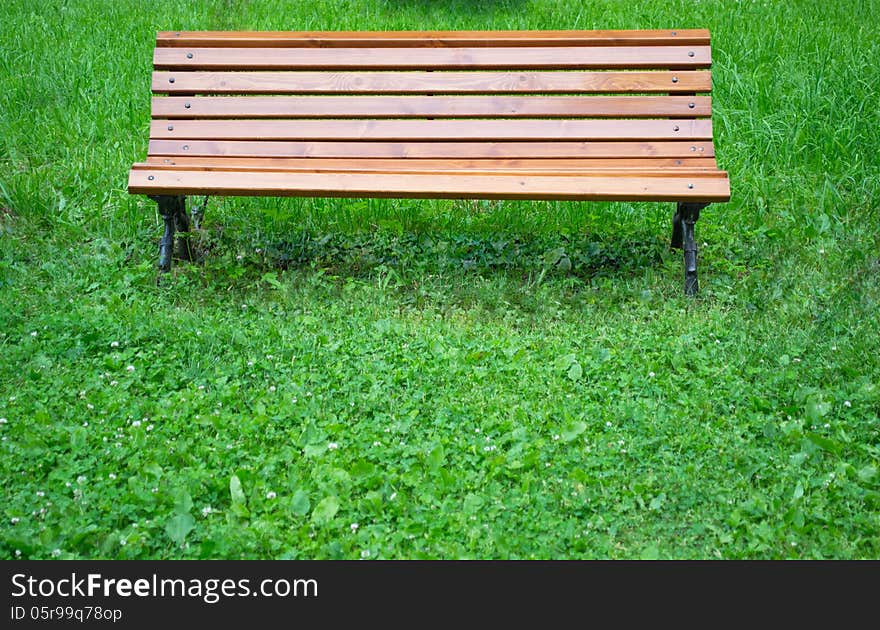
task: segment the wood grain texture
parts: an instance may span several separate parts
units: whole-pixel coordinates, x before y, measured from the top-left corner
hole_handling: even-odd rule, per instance
[[[242,168],[264,168],[269,170],[300,169],[309,169],[313,168],[329,170],[365,169],[393,171],[426,169],[431,170],[460,170],[477,169],[508,170],[523,169],[536,171],[626,169],[656,170],[681,168],[717,170],[715,158],[598,158],[576,159],[567,158],[473,159],[455,158],[451,159],[411,158],[395,159],[373,158],[272,158],[268,157],[250,158],[233,157],[147,156],[145,164],[149,166],[182,166],[197,170],[233,165]]]
[[[708,202],[729,200],[729,183],[726,177],[708,178],[668,177],[620,177],[588,176],[451,175],[334,173],[227,172],[140,170],[130,171],[129,190],[131,194],[266,196],[303,196],[334,197],[513,199],[544,200],[703,201]]]
[[[149,141],[149,154],[157,156],[293,157],[322,158],[403,158],[411,159],[436,158],[620,158],[645,157],[678,158],[714,157],[714,148],[712,142],[434,142],[280,142],[193,140],[154,140]]]
[[[706,117],[711,115],[711,98],[701,96],[433,96],[265,96],[245,97],[153,97],[152,102],[152,117],[157,118],[191,119],[198,118],[433,118],[573,118],[589,117],[612,118]]]
[[[154,65],[156,69],[225,70],[296,70],[379,70],[386,69],[409,70],[432,69],[454,70],[507,69],[612,69],[617,68],[638,69],[642,68],[689,69],[706,68],[711,65],[710,46],[608,46],[604,47],[564,47],[436,48],[191,48],[157,47],[154,52]]]
[[[337,120],[189,120],[173,121],[157,119],[151,122],[150,138],[154,139],[263,140],[311,140],[392,141],[397,142],[420,141],[515,141],[519,140],[538,141],[612,140],[623,141],[654,140],[712,140],[712,124],[710,119],[656,120],[543,120],[514,120],[510,119],[480,120]]]
[[[317,165],[314,161],[296,166],[260,165],[247,164],[231,158],[217,164],[213,164],[137,163],[132,166],[133,170],[202,171],[243,173],[250,172],[352,173],[404,173],[423,174],[500,175],[533,175],[609,177],[615,176],[662,177],[676,176],[683,177],[718,177],[722,174],[717,169],[677,167],[673,168],[625,167],[596,167],[592,168],[576,167],[512,167],[495,165],[490,162],[466,167],[449,164],[439,164],[432,166],[424,164],[414,164],[414,160],[404,160],[392,165],[378,165],[362,160],[352,160],[345,164],[330,167]]]
[[[155,71],[152,75],[152,91],[156,93],[181,94],[380,94],[457,94],[490,93],[503,94],[526,93],[556,94],[627,93],[695,93],[711,91],[711,72],[706,70],[693,71],[615,72],[438,72],[419,71],[399,72],[324,72],[306,71],[284,72],[243,72]]]
[[[193,47],[325,47],[456,47],[533,46],[689,45],[709,45],[710,31],[703,29],[672,30],[518,31],[392,31],[370,32],[261,32],[223,31],[162,31],[157,34],[156,46]]]

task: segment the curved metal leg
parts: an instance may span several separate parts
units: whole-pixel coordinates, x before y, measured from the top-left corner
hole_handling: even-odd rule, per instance
[[[185,214],[185,198],[181,196],[171,196],[161,195],[149,197],[158,203],[160,213],[163,217],[164,223],[164,232],[159,244],[159,258],[158,267],[161,272],[167,272],[171,269],[174,246],[174,240],[175,232],[179,229],[183,231],[188,230],[188,222],[184,216],[186,223],[180,222],[180,217]]]
[[[684,289],[685,295],[692,296],[698,294],[699,286],[697,271],[697,246],[695,238],[695,223],[699,219],[700,211],[709,204],[703,203],[691,203],[679,202],[674,219],[672,243],[672,248],[682,248],[684,252],[684,272],[685,278]]]

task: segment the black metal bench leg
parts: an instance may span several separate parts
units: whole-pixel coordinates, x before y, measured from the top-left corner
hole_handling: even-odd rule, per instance
[[[164,223],[164,232],[159,244],[159,258],[158,267],[161,272],[168,272],[171,268],[174,245],[175,230],[188,231],[188,221],[185,215],[185,197],[161,195],[149,197],[158,203],[160,213],[163,217]]]
[[[191,261],[192,257],[190,243],[190,218],[186,211],[186,201],[185,197],[178,197],[179,202],[176,210],[175,223],[176,233],[174,252],[175,257],[181,260]]]
[[[697,272],[697,247],[695,237],[695,223],[699,219],[700,211],[709,204],[706,203],[679,202],[673,220],[673,231],[671,247],[684,250],[684,267],[685,275],[684,290],[686,295],[693,296],[697,294],[699,287]]]

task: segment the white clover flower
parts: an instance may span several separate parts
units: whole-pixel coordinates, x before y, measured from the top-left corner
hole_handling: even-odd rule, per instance
[[[36,496],[40,497],[44,497],[45,496],[45,492],[43,491],[37,491],[36,494]]]
[[[276,492],[272,491],[268,491],[266,495],[266,498],[270,500],[275,499],[277,496]]]
[[[135,371],[135,367],[132,365],[128,365],[126,368],[126,370],[130,373]]]
[[[114,380],[112,380],[109,384],[111,387],[114,386],[118,385],[118,381]]]
[[[555,434],[552,436],[552,440],[554,441],[558,441],[560,439],[560,435],[559,434]]]
[[[12,517],[10,520],[11,524],[14,525],[20,522],[20,518],[18,517]]]
[[[350,528],[353,533],[357,531],[359,528],[359,524],[355,522],[356,523],[351,523]]]
[[[152,431],[154,427],[154,425],[153,424],[148,424],[146,428],[147,431]]]
[[[92,410],[94,410],[94,406],[90,403],[87,403],[87,409]]]
[[[213,512],[213,508],[209,505],[204,507],[201,511],[202,515],[206,518],[207,516]]]
[[[360,556],[363,559],[370,557],[370,551],[368,550],[362,550]],[[18,551],[17,554],[19,553]]]
[[[608,420],[605,424],[606,427],[611,427],[612,425],[613,424],[609,421]]]
[[[17,549],[15,551],[15,555],[16,557],[20,557],[21,555],[21,551]],[[34,335],[37,333],[31,333]]]
[[[475,431],[475,433],[479,434],[481,431],[481,429],[480,428],[476,428]]]
[[[248,361],[247,364],[248,367],[252,367],[254,365],[254,361]]]
[[[205,388],[205,386],[203,385],[199,385],[198,388],[200,390],[204,390]]]
[[[89,425],[88,421],[84,421],[86,422],[83,422],[82,426],[84,427],[88,427]]]
[[[30,334],[31,337],[37,337],[38,335],[37,331],[32,331]]]
[[[381,442],[379,441],[374,441],[372,445],[374,446],[372,447],[377,447],[381,446]]]
[[[114,348],[118,348],[120,344],[119,343],[118,341],[114,341],[110,343],[110,347]]]
[[[87,477],[83,475],[79,475],[76,480],[78,484],[82,484],[86,482],[87,481]]]
[[[655,372],[652,371],[648,373],[648,375],[650,378],[654,378],[655,376]]]
[[[114,480],[118,477],[117,476],[115,473],[109,473],[108,476],[109,479]]]
[[[140,427],[141,425],[141,421],[139,420],[135,420],[131,422],[132,427]]]
[[[847,400],[845,400],[843,404],[844,406],[845,407],[850,408],[852,405],[851,401]]]
[[[338,449],[338,443],[334,442],[330,442],[328,445],[328,449],[330,450],[334,450]]]
[[[1,418],[0,419],[0,424],[7,424],[7,418],[3,417]]]
[[[291,400],[292,403],[295,404],[297,403],[298,399],[295,397],[294,396]]]
[[[267,360],[273,360],[274,358],[274,356],[270,354],[267,354],[266,357]]]
[[[268,390],[271,394],[272,393],[276,392],[276,386],[273,385],[268,388]]]
[[[52,550],[51,555],[53,557],[59,557],[61,554],[62,553],[60,549],[57,548]]]
[[[127,544],[127,540],[125,538],[121,538],[119,542],[120,546],[124,546]]]

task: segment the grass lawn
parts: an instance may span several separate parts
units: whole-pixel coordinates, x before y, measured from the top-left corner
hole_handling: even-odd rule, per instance
[[[880,558],[880,261],[880,2],[414,0],[143,2],[132,0],[4,0],[0,5],[0,360],[0,558]],[[127,168],[146,154],[152,48],[156,30],[610,29],[710,27],[713,36],[715,133],[719,164],[731,173],[733,200],[707,209],[697,226],[702,292],[696,300],[682,296],[681,254],[668,250],[672,204],[476,202],[211,198],[207,209],[203,264],[179,266],[159,289],[155,269],[161,222],[153,202],[126,194]]]

